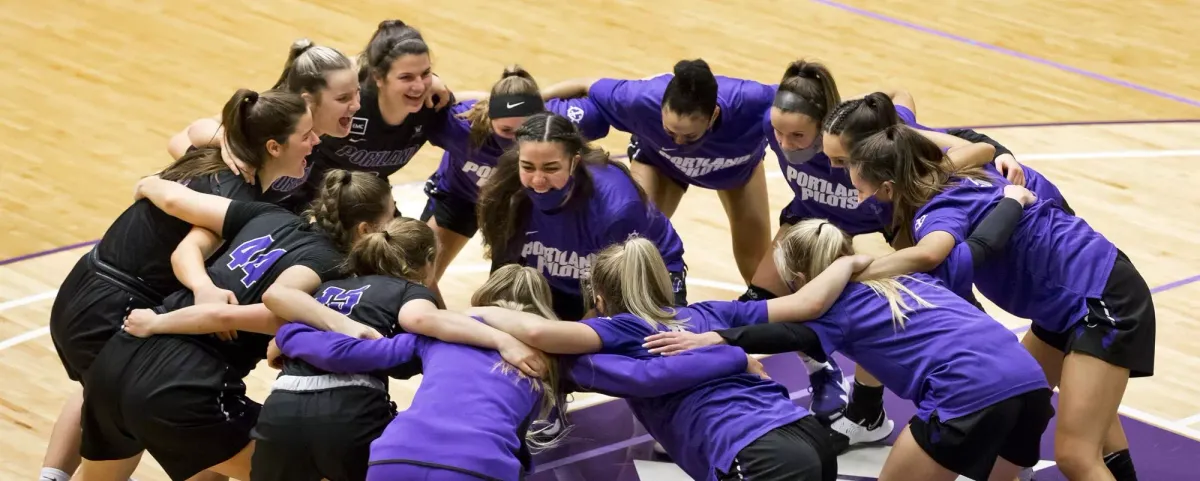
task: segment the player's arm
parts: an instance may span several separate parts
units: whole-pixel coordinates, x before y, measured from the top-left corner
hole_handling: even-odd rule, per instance
[[[570,362],[569,375],[578,388],[616,397],[655,397],[667,395],[690,388],[711,380],[746,372],[748,361],[746,353],[739,348],[728,346],[713,346],[688,351],[677,356],[637,359],[622,355],[604,354],[593,354],[581,356]]]
[[[902,249],[888,255],[876,259],[853,279],[859,281],[878,279],[917,272],[928,272],[934,269],[948,257],[957,243],[953,235],[945,231],[934,231],[924,236],[916,245]]]
[[[135,192],[135,199],[147,198],[157,207],[172,216],[194,225],[210,230],[218,235],[222,235],[226,215],[232,200],[218,196],[197,192],[179,183],[165,180],[153,176],[142,179],[137,185]]]
[[[585,323],[548,320],[538,315],[491,306],[469,308],[466,313],[481,319],[489,325],[509,334],[524,343],[548,353],[561,354],[585,354],[599,352],[602,347],[602,341],[598,333]]]
[[[171,262],[173,272],[182,285],[191,291],[194,295],[196,304],[237,304],[236,296],[230,291],[218,288],[210,278],[205,262],[220,245],[221,239],[210,231],[201,227],[193,227],[172,253]]]
[[[772,323],[805,321],[818,318],[830,309],[854,274],[873,262],[869,256],[856,255],[839,258],[812,280],[807,282],[794,293],[766,301],[768,322]]]
[[[398,324],[407,332],[423,335],[443,341],[496,350],[508,362],[529,376],[540,377],[546,373],[546,363],[542,355],[511,335],[463,314],[439,309],[427,299],[415,299],[404,304],[398,315]]]
[[[416,355],[416,336],[411,334],[401,334],[394,337],[367,340],[350,337],[340,333],[321,331],[300,323],[290,323],[281,327],[276,334],[275,342],[284,356],[302,360],[320,369],[331,372],[348,374],[373,372],[384,370],[410,362]]]
[[[582,97],[587,95],[591,87],[598,79],[596,78],[581,78],[579,79],[572,79],[560,82],[541,89],[543,99],[547,100],[555,98],[566,99]]]
[[[322,282],[320,275],[308,266],[292,266],[283,272],[279,277],[264,293],[262,297],[263,304],[274,314],[279,322],[299,322],[324,331],[335,331],[351,336],[371,339],[383,337],[381,333],[363,324],[357,322],[324,305],[313,297]],[[278,329],[278,323],[273,329]]]

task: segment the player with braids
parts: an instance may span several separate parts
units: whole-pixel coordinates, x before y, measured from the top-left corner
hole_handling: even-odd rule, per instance
[[[337,209],[314,212],[315,219],[305,219],[272,204],[235,201],[194,191],[178,183],[152,177],[140,181],[137,192],[166,213],[195,226],[171,254],[171,268],[184,288],[167,296],[156,309],[135,309],[126,320],[125,331],[111,336],[84,376],[83,441],[80,451],[84,459],[76,476],[84,480],[125,480],[133,470],[141,453],[148,450],[173,479],[186,479],[207,470],[242,480],[248,479],[253,445],[249,433],[258,415],[259,405],[245,396],[243,379],[265,355],[269,338],[283,322],[260,302],[271,288],[291,287],[312,294],[323,282],[337,277],[344,254],[332,239],[352,239],[380,229],[394,214],[390,189],[384,180],[366,172],[332,171],[321,197],[338,196]],[[341,316],[328,322],[305,319],[321,327],[363,336],[368,329]],[[108,321],[119,326],[123,311]],[[223,340],[211,333],[230,333]],[[374,211],[359,207],[378,205]],[[205,295],[217,302],[202,302]],[[220,254],[208,260],[225,243]],[[342,232],[328,231],[338,225]]]
[[[547,367],[536,379],[514,372],[495,351],[408,334],[377,340],[354,339],[337,333],[321,332],[298,323],[281,327],[277,341],[283,354],[333,372],[349,374],[407,367],[419,360],[424,376],[410,408],[398,414],[378,439],[371,443],[370,467],[366,479],[522,479],[532,468],[531,452],[553,446],[568,430],[562,429],[554,439],[537,443],[530,428],[565,406],[565,395],[568,389],[585,389],[621,397],[662,396],[747,370],[750,359],[738,348],[696,351],[692,357],[636,359],[619,355],[570,356],[560,360],[544,359]],[[554,315],[549,311],[550,291],[545,279],[532,268],[510,265],[497,270],[471,300],[491,317],[532,319],[542,323],[569,324],[540,317]],[[469,323],[484,327],[477,319],[446,311],[432,311],[424,321],[434,324]],[[450,412],[444,406],[452,400],[458,408]],[[297,475],[289,479],[317,479]]]

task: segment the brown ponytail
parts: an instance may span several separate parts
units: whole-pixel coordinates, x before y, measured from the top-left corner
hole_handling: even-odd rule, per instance
[[[502,95],[525,95],[540,96],[539,87],[531,74],[519,65],[509,65],[504,71],[500,79],[493,86],[490,92],[490,97],[496,97]],[[458,115],[462,118],[466,118],[470,123],[469,143],[472,149],[478,149],[493,132],[490,120],[487,100],[479,100],[470,110]]]
[[[799,60],[789,64],[780,83],[773,106],[787,113],[801,113],[819,122],[824,120],[831,109],[839,105],[841,101],[835,80],[827,68],[821,63]]]
[[[423,283],[422,270],[434,261],[436,254],[436,241],[432,229],[425,223],[415,219],[402,217],[391,220],[381,231],[365,235],[354,243],[346,258],[346,272],[357,276],[380,275],[401,278],[417,283]]]

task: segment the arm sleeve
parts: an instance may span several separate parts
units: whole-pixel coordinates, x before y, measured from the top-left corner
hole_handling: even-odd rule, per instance
[[[572,363],[570,374],[576,385],[581,389],[618,397],[656,397],[674,393],[714,379],[734,375],[746,370],[747,359],[743,350],[732,346],[708,346],[687,351],[674,356],[658,356],[641,360],[621,355],[595,354],[581,356]]]
[[[979,224],[966,240],[968,246],[970,250],[972,262],[975,267],[980,266],[988,257],[1004,250],[1010,237],[1023,214],[1023,206],[1015,199],[1003,198]]]
[[[288,323],[281,327],[276,336],[276,342],[283,354],[289,357],[300,359],[320,369],[335,373],[367,373],[383,370],[406,363],[416,356],[416,335],[402,334],[395,337],[372,340],[356,339],[337,332],[325,332],[300,323]]]
[[[804,324],[784,322],[745,326],[716,331],[729,345],[740,347],[746,352],[756,354],[774,354],[799,351],[819,359],[825,356],[820,339],[812,329]]]

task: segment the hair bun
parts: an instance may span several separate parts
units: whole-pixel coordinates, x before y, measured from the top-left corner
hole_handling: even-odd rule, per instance
[[[378,29],[381,30],[391,28],[398,28],[407,26],[404,21],[396,19],[383,20],[378,26]]]
[[[297,56],[303,53],[314,46],[314,43],[310,39],[306,38],[302,38],[297,40],[292,44],[291,49],[293,53]]]
[[[257,102],[259,98],[259,93],[252,90],[248,90],[246,95],[243,101],[252,104]]]
[[[692,60],[682,60],[676,63],[673,70],[674,75],[679,81],[682,89],[690,92],[698,89],[699,85],[706,77],[712,78],[713,74],[708,64],[702,59],[696,59]]]
[[[532,75],[522,67],[517,64],[513,64],[506,67],[502,74],[501,79],[512,77],[520,77],[525,78],[532,79]]]

